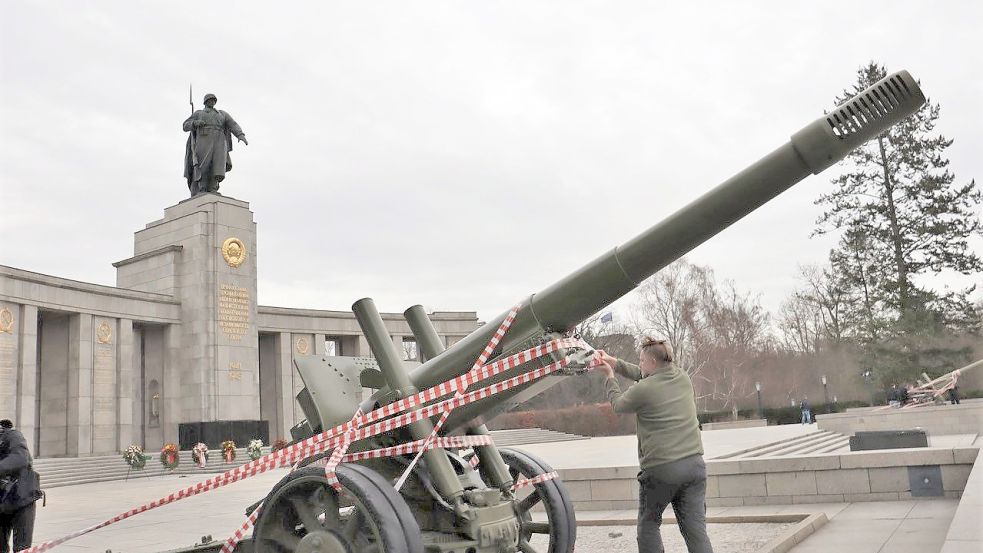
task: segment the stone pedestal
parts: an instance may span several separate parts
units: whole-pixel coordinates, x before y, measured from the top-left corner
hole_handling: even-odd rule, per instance
[[[166,441],[177,441],[178,423],[208,423],[255,418],[259,405],[258,342],[256,326],[256,225],[247,202],[215,194],[203,194],[165,209],[165,216],[135,233],[134,257],[116,263],[118,287],[173,295],[181,304],[181,325],[165,332],[165,360],[160,392],[160,422]]]

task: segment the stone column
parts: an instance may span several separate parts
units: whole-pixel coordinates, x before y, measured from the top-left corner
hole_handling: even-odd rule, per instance
[[[117,428],[116,432],[117,436],[116,451],[120,451],[134,442],[133,423],[133,415],[134,343],[133,321],[129,319],[120,319],[117,346],[117,373],[118,377],[117,400],[118,411],[116,420]]]
[[[0,302],[0,418],[8,418],[14,420],[17,425],[17,406],[20,393],[19,384],[20,338],[22,331],[21,310],[19,305]]]
[[[82,313],[71,316],[69,322],[69,343],[67,432],[66,455],[71,456],[89,456],[92,452],[92,413],[93,343],[93,318],[91,314]]]
[[[313,355],[326,355],[326,339],[325,335],[321,334],[316,334],[313,336],[314,342],[314,348]]]
[[[93,320],[95,336],[93,344],[92,373],[92,454],[106,454],[118,451],[118,399],[118,385],[119,331],[116,319],[98,317]]]
[[[403,335],[391,335],[391,339],[395,346],[401,360],[403,360],[405,357],[403,346]]]
[[[371,349],[369,346],[368,342],[364,336],[360,334],[357,338],[358,350],[353,356],[369,357],[373,357]]]
[[[164,443],[178,443],[178,435],[179,423],[195,419],[189,418],[194,414],[201,413],[207,399],[198,393],[201,389],[200,381],[184,379],[195,374],[185,366],[187,350],[182,344],[187,335],[181,325],[169,324],[164,327],[163,332],[164,363],[161,394],[162,399],[159,403],[160,414],[159,418]],[[150,410],[149,397],[147,403]]]
[[[20,313],[20,341],[19,348],[17,408],[17,414],[16,423],[24,435],[33,454],[37,454],[36,436],[38,415],[36,406],[38,363],[37,355],[38,347],[38,310],[36,306],[22,305]]]
[[[294,399],[296,395],[302,387],[300,377],[293,364],[293,345],[290,333],[284,332],[278,334],[277,346],[278,354],[278,366],[280,379],[279,391],[280,395],[280,410],[281,430],[286,438],[289,434],[289,429],[295,424],[304,418],[302,411]]]

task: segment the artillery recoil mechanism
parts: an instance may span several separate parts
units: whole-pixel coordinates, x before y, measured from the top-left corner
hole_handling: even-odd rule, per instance
[[[576,325],[629,292],[653,274],[801,180],[830,167],[854,149],[916,111],[926,101],[917,83],[906,71],[891,74],[794,134],[791,140],[656,225],[525,300],[445,350],[423,308],[413,306],[404,313],[426,361],[409,370],[392,341],[371,298],[359,300],[352,307],[376,361],[318,356],[300,357],[294,362],[306,386],[297,396],[307,420],[293,429],[295,442],[310,443],[334,428],[333,447],[317,449],[272,489],[254,513],[254,535],[237,543],[234,550],[267,553],[424,553],[573,553],[576,537],[575,512],[562,482],[546,462],[514,448],[497,448],[489,439],[484,422],[554,385],[590,360],[590,347],[569,337]],[[503,369],[470,382],[480,366]],[[422,401],[406,405],[406,400],[432,389],[439,390]],[[371,414],[398,404],[401,408],[380,419]],[[350,459],[331,470],[339,449]],[[445,383],[466,381],[462,388],[439,391]],[[363,400],[362,386],[377,389]],[[452,403],[453,409],[439,410],[433,407]],[[410,423],[379,427],[394,420]],[[388,447],[390,455],[372,455]],[[397,449],[408,442],[420,447]],[[196,548],[217,550],[222,544]],[[526,381],[519,376],[536,373]]]

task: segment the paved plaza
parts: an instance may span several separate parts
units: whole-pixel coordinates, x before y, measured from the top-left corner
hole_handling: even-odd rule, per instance
[[[712,507],[708,510],[709,517],[773,514],[802,514],[824,512],[831,521],[792,550],[796,553],[841,550],[860,553],[884,551],[894,553],[939,551],[959,502],[954,498],[880,502]],[[192,545],[206,534],[218,539],[226,537],[244,520],[243,508],[260,499],[288,470],[280,468],[217,490],[150,511],[71,541],[55,550],[83,552],[151,553]],[[168,476],[53,488],[48,493],[48,506],[39,508],[35,544],[103,521],[123,511],[195,483],[200,478]],[[521,446],[561,469],[607,466],[630,466],[637,463],[634,435]],[[711,431],[702,433],[708,458],[728,454],[757,445],[795,437],[816,430],[809,426],[790,425],[775,427]],[[610,532],[621,532],[620,542],[631,543],[636,512],[631,510],[577,512],[578,520],[584,524],[583,541],[577,551],[608,550],[616,539],[607,537]],[[729,550],[740,551],[741,535],[747,534],[748,543],[759,543],[769,530],[749,524],[719,524],[716,531],[727,538]],[[666,525],[667,542],[679,538],[677,527]],[[630,527],[626,529],[588,526],[600,522]]]

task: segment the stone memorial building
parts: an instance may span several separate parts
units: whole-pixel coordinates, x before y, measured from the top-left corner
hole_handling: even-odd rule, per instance
[[[24,433],[37,457],[83,456],[115,453],[134,442],[154,451],[190,429],[202,436],[217,436],[235,427],[237,437],[290,438],[289,429],[303,418],[294,396],[304,386],[291,361],[301,355],[370,356],[370,351],[351,312],[272,307],[257,305],[257,228],[247,202],[207,192],[165,209],[163,217],[135,233],[134,256],[112,264],[117,268],[117,287],[81,282],[0,265],[0,418],[11,418]],[[475,312],[436,312],[431,315],[438,332],[450,346],[478,326]],[[401,314],[383,314],[394,341],[414,358],[413,336]]]

